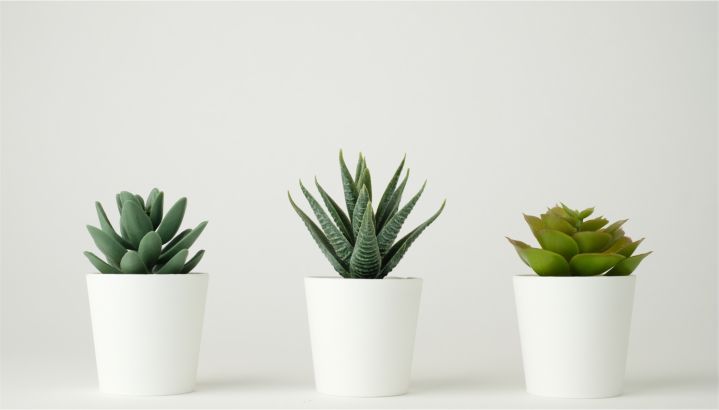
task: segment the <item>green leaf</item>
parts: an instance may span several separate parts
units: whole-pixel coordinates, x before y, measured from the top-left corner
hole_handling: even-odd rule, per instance
[[[355,172],[354,181],[359,181],[360,177],[361,177],[362,173],[366,166],[365,158],[363,154],[360,152],[358,156],[358,158]],[[358,191],[360,187],[356,183],[358,189]]]
[[[338,257],[345,262],[349,261],[353,250],[352,246],[347,239],[334,224],[322,207],[300,181],[300,187],[310,206],[318,220],[323,231]]]
[[[341,261],[334,251],[325,235],[317,225],[297,206],[288,191],[288,197],[291,204],[296,213],[298,214],[313,238],[322,252],[329,261],[335,270],[343,277],[349,277],[348,267]]]
[[[197,265],[201,260],[205,252],[204,250],[200,250],[186,263],[185,264],[181,272],[182,273],[190,273]]]
[[[91,252],[87,251],[83,253],[90,261],[100,273],[106,273],[104,274],[113,273],[121,273],[120,270],[105,262]]]
[[[133,249],[137,249],[139,243],[146,233],[153,230],[152,223],[142,207],[133,201],[125,201],[123,204],[123,208],[121,218],[121,224],[124,228],[127,234],[129,242],[133,245]]]
[[[571,235],[576,232],[576,228],[573,226],[563,218],[559,216],[554,212],[549,212],[541,215],[542,222],[545,227],[546,228],[560,231],[569,235]]]
[[[123,191],[118,194],[120,202],[124,207],[125,202],[130,201],[134,202],[138,205],[141,205],[138,201],[136,196],[133,194],[127,191]],[[120,210],[120,214],[122,211],[121,206]]]
[[[579,252],[579,248],[576,242],[568,235],[560,231],[548,229],[543,229],[539,231],[538,240],[542,248],[549,251],[562,255],[567,261]]]
[[[367,202],[366,207],[360,229],[358,233],[355,246],[350,259],[350,275],[355,278],[376,278],[380,272],[382,261],[375,231],[374,219],[371,202]],[[364,186],[362,192],[366,192]]]
[[[369,195],[365,187],[360,191],[359,197],[356,204],[355,211],[352,216],[353,233],[356,238],[360,230],[362,222],[364,219],[364,214],[367,208],[367,204],[370,203],[369,199]],[[355,245],[356,247],[356,240]]]
[[[563,208],[567,215],[575,219],[578,218],[579,218],[579,212],[570,208],[563,203],[560,203],[561,207]]]
[[[594,211],[594,207],[590,207],[592,208],[587,208],[583,210],[579,213],[579,217],[580,219],[584,219],[591,215]]]
[[[162,243],[161,239],[155,231],[149,231],[142,239],[139,244],[138,253],[144,265],[150,269],[154,266],[161,253]]]
[[[144,274],[149,273],[148,269],[143,263],[137,251],[129,250],[122,258],[120,263],[120,267],[123,273],[129,273]],[[123,208],[126,208],[127,204],[126,202]]]
[[[102,230],[113,238],[117,242],[121,245],[126,248],[134,248],[129,242],[116,233],[105,212],[100,202],[95,202],[96,208],[97,213],[100,224]]]
[[[377,240],[379,245],[380,253],[384,256],[393,244],[399,233],[404,223],[422,194],[426,186],[426,181],[425,181],[418,193],[413,197],[408,202],[401,210],[391,217],[389,221],[385,225],[377,236]]]
[[[616,252],[617,253],[622,255],[628,258],[632,255],[639,245],[643,242],[644,238],[642,238],[638,240],[625,245]]]
[[[608,223],[608,220],[602,217],[598,217],[593,219],[581,222],[580,231],[597,231]]]
[[[164,252],[170,249],[192,231],[192,230],[193,229],[189,228],[184,230],[174,237],[174,238],[164,245],[162,252]]]
[[[179,229],[183,219],[187,204],[187,200],[184,196],[176,202],[162,219],[157,229],[157,233],[161,236],[163,243],[167,243],[174,236]]]
[[[393,270],[403,257],[404,255],[412,244],[427,227],[433,223],[442,212],[446,204],[446,199],[441,205],[438,211],[427,220],[418,226],[394,244],[387,252],[384,256],[382,262],[382,269],[379,277],[383,278]]]
[[[149,211],[152,207],[157,197],[157,196],[160,192],[157,188],[153,188],[148,195],[147,199],[145,203],[146,207],[146,210]]]
[[[630,238],[625,236],[624,236],[613,242],[612,241],[611,246],[603,251],[603,253],[619,253],[618,251],[624,247],[632,242]]]
[[[122,258],[127,251],[127,249],[117,242],[109,235],[103,231],[95,227],[88,225],[87,228],[94,242],[98,248],[107,258],[110,263],[119,266]]]
[[[116,194],[116,201],[118,209],[118,211],[121,215],[122,209],[122,200],[120,194],[118,194],[120,193]]]
[[[637,267],[642,260],[653,252],[648,252],[646,253],[637,255],[629,257],[621,261],[614,266],[614,268],[607,273],[606,276],[626,276],[631,274]]]
[[[183,249],[173,255],[171,259],[164,264],[161,268],[156,271],[157,274],[177,274],[182,273],[189,251],[187,249]]]
[[[351,222],[349,218],[341,208],[327,193],[320,185],[315,178],[315,183],[318,190],[319,191],[325,205],[337,226],[342,232],[347,240],[352,244],[354,243],[354,235]]]
[[[368,168],[364,168],[361,175],[359,180],[355,183],[358,190],[361,190],[362,188],[366,188],[371,202],[372,198],[372,188],[370,172]]]
[[[150,209],[150,218],[154,229],[157,229],[161,223],[163,218],[163,212],[164,194],[163,192],[159,192],[154,199],[152,205]]]
[[[403,170],[406,158],[406,154],[402,160],[388,184],[383,194],[377,207],[376,217],[377,221],[376,229],[380,231],[384,227],[380,222],[384,223],[384,221],[381,221],[381,216],[385,211],[396,188],[402,171]]]
[[[602,251],[608,247],[612,240],[612,236],[608,233],[596,231],[582,231],[574,234],[573,237],[579,247],[579,253],[593,253]]]
[[[348,215],[353,215],[354,211],[355,205],[358,199],[358,191],[350,173],[344,160],[342,150],[340,150],[339,158],[340,162],[342,180],[344,192]]]
[[[405,176],[399,186],[392,194],[386,205],[383,209],[381,215],[378,210],[376,216],[376,228],[381,229],[390,218],[398,211],[402,195],[407,183],[409,175],[409,169],[407,169]]]
[[[529,226],[533,234],[538,241],[539,239],[539,233],[544,227],[542,220],[538,217],[530,215],[523,214],[525,220]]]
[[[138,204],[143,210],[144,211],[146,210],[146,206],[145,205],[144,200],[141,195],[135,194],[134,195]]]
[[[533,248],[523,242],[514,240],[507,238],[514,247],[520,258],[540,276],[569,276],[569,265],[563,256],[557,253],[548,250]]]
[[[189,233],[186,235],[174,245],[165,251],[163,251],[158,259],[158,263],[162,264],[166,263],[180,251],[184,249],[190,248],[205,228],[208,222],[207,221],[203,221]]]
[[[570,266],[574,274],[578,276],[593,276],[602,274],[625,258],[621,255],[615,254],[593,253],[585,253],[583,254],[579,254],[573,257],[570,262]]]
[[[613,223],[607,227],[603,229],[603,231],[609,233],[613,233],[618,230],[622,225],[628,221],[628,219],[623,219],[625,220],[620,220]]]

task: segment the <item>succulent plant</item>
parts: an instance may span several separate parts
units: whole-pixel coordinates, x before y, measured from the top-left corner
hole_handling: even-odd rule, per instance
[[[644,238],[634,241],[626,236],[621,226],[628,220],[620,220],[611,224],[603,216],[586,220],[593,212],[595,208],[588,208],[581,211],[575,210],[563,204],[549,209],[539,217],[528,215],[523,216],[542,248],[534,248],[523,242],[507,238],[514,247],[522,260],[540,276],[594,276],[604,274],[608,276],[623,276],[630,275],[650,252],[634,255],[633,254]]]
[[[87,228],[95,244],[107,260],[103,260],[91,252],[83,252],[100,273],[178,274],[191,272],[204,256],[204,250],[200,250],[188,260],[188,248],[194,243],[205,228],[207,221],[203,221],[193,229],[186,229],[177,234],[184,216],[187,201],[184,197],[180,199],[163,215],[164,193],[155,188],[150,193],[146,200],[139,195],[124,191],[116,195],[117,206],[120,214],[120,235],[116,232],[100,202],[95,203],[101,229],[88,225]]]
[[[339,159],[347,214],[336,201],[331,198],[315,178],[315,184],[327,211],[327,213],[300,180],[300,187],[319,223],[319,227],[296,205],[288,191],[289,202],[302,220],[322,252],[334,268],[344,278],[382,279],[394,269],[411,245],[419,236],[440,214],[444,210],[445,200],[436,213],[399,240],[395,241],[406,219],[423,193],[426,184],[401,208],[400,203],[409,175],[409,169],[400,183],[399,179],[404,169],[405,159],[403,159],[388,184],[375,210],[372,204],[373,197],[371,175],[364,156],[360,154],[353,179],[340,150]]]

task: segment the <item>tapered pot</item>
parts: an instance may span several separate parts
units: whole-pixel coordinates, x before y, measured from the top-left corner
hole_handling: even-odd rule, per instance
[[[527,391],[535,395],[570,398],[599,398],[616,396],[622,393],[635,283],[635,276],[558,277],[514,276],[514,287],[524,370]]]
[[[349,279],[335,277],[306,277],[305,282],[308,314],[316,387],[319,392],[332,395],[362,397],[390,396],[405,394],[409,386],[416,326],[423,280],[415,278]]]
[[[130,395],[165,395],[186,393],[194,390],[208,280],[208,274],[192,273],[188,274],[87,274],[87,282],[100,392]]]

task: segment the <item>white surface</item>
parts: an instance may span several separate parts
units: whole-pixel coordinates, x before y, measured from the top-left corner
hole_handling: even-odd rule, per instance
[[[605,398],[620,395],[622,391],[636,276],[588,277],[540,277],[536,275],[517,276],[513,279],[525,378],[528,392],[542,396],[570,398]]]
[[[186,407],[354,405],[365,406],[482,406],[715,407],[717,350],[717,3],[454,3],[337,4],[3,3],[2,8],[1,300],[2,405],[72,407],[125,405]],[[407,192],[415,192],[426,177],[429,185],[406,224],[412,229],[448,198],[445,212],[413,245],[393,274],[424,279],[410,395],[384,401],[336,401],[315,394],[302,277],[333,272],[286,200],[288,188],[301,200],[297,179],[310,183],[315,174],[333,197],[342,194],[336,153],[341,147],[351,159],[364,150],[377,188],[385,183],[405,152],[412,172]],[[96,222],[93,201],[100,200],[111,210],[117,190],[149,191],[155,185],[164,189],[168,202],[188,195],[187,227],[208,218],[211,223],[193,248],[208,250],[198,269],[211,273],[196,393],[178,398],[117,402],[97,395],[90,322],[83,273],[93,269],[81,253],[94,247],[83,225]],[[655,251],[639,268],[624,396],[610,401],[543,401],[525,396],[511,276],[528,272],[503,236],[529,241],[532,236],[520,213],[538,213],[559,200],[575,207],[593,206],[611,220],[628,217],[627,234],[647,238],[639,249]]]
[[[94,347],[97,363],[99,388],[103,393],[134,395],[161,395],[187,393],[194,391],[209,274],[195,273],[182,275],[172,274],[151,275],[105,274],[87,274],[89,303],[92,323]]]
[[[388,278],[384,280],[346,279],[339,277],[307,277],[305,283],[309,327],[316,387],[319,392],[339,396],[366,397],[394,396],[406,393],[409,387],[416,328],[421,296],[422,282],[421,278]]]

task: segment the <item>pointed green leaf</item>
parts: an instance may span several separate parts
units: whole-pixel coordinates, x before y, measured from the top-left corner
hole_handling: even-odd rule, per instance
[[[202,258],[205,252],[204,250],[200,250],[186,263],[185,264],[181,272],[182,273],[189,273],[195,268]]]
[[[614,266],[614,268],[607,273],[606,276],[626,276],[631,274],[637,267],[642,260],[653,252],[648,252],[646,253],[637,255],[629,257],[621,261]]]
[[[87,228],[94,242],[98,248],[107,258],[110,263],[118,267],[122,258],[127,251],[127,249],[117,242],[109,235],[103,231],[95,227],[88,225]]]
[[[602,217],[598,217],[587,221],[583,221],[580,227],[580,231],[596,231],[600,229],[608,223],[608,220]]]
[[[90,261],[100,273],[121,273],[121,271],[107,263],[102,260],[91,252],[87,251],[83,253]]]
[[[348,267],[343,264],[332,248],[329,242],[319,227],[297,206],[288,191],[288,197],[291,204],[296,213],[298,214],[313,238],[322,252],[329,261],[335,270],[343,277],[349,277]]]
[[[378,226],[380,230],[390,218],[398,211],[402,195],[407,183],[409,175],[409,169],[407,169],[405,176],[399,186],[392,194],[386,205],[383,209],[381,215],[378,210],[376,217],[376,229]]]
[[[514,247],[520,258],[540,276],[565,276],[569,275],[569,265],[563,256],[557,253],[548,250],[533,248],[523,242],[514,240],[507,238]]]
[[[361,175],[359,180],[356,183],[357,189],[360,190],[363,188],[366,188],[369,196],[369,200],[372,201],[372,189],[370,172],[368,168],[364,168]]]
[[[612,242],[619,240],[620,238],[625,236],[625,232],[621,229],[618,229],[611,233],[612,237]]]
[[[373,212],[371,202],[367,202],[366,207],[361,225],[351,257],[350,262],[350,275],[355,278],[376,278],[380,272],[382,260],[377,241],[375,230]],[[362,192],[367,192],[364,188]]]
[[[361,225],[364,218],[364,214],[367,208],[367,204],[370,203],[369,198],[369,194],[364,186],[360,192],[352,218],[353,233],[356,238],[360,230]],[[356,247],[356,240],[355,245]]]
[[[134,250],[130,250],[123,256],[120,263],[120,267],[123,273],[131,273],[142,274],[149,273],[148,269],[143,263],[138,253]],[[127,205],[127,203],[124,203],[124,209]]]
[[[360,152],[358,156],[354,179],[355,182],[359,181],[363,171],[366,166],[364,155]],[[359,191],[360,186],[356,183],[358,189]]]
[[[514,246],[515,250],[524,263],[528,266],[529,266],[529,264],[528,260],[523,252],[520,251],[531,248],[531,246],[521,241],[515,240],[508,237],[504,237]]]
[[[601,252],[609,246],[612,240],[612,236],[608,233],[596,231],[582,231],[574,234],[573,237],[579,247],[579,253],[592,253]]]
[[[174,245],[165,251],[163,251],[158,259],[158,263],[162,264],[166,263],[180,251],[184,249],[190,248],[205,228],[208,222],[207,221],[203,221],[189,233],[180,240]]]
[[[538,240],[542,248],[561,255],[568,261],[579,252],[579,248],[576,242],[568,235],[560,231],[548,229],[541,229],[538,234]]]
[[[162,244],[161,239],[155,231],[149,231],[142,239],[139,244],[138,253],[144,265],[150,269],[154,266],[161,253]]]
[[[350,173],[344,160],[342,150],[340,150],[339,158],[340,162],[342,180],[344,192],[348,215],[353,215],[354,211],[355,205],[358,199],[358,191]]]
[[[428,226],[432,224],[442,212],[446,204],[446,199],[441,205],[438,211],[428,219],[395,243],[385,254],[382,260],[382,268],[380,276],[378,277],[383,278],[393,270],[403,257],[404,255],[412,244]]]
[[[560,203],[561,206],[564,210],[568,216],[572,217],[573,218],[579,218],[579,212],[570,208],[563,203]]]
[[[542,221],[539,217],[534,216],[525,214],[523,214],[525,220],[529,226],[534,236],[539,240],[539,232],[544,229],[544,225]]]
[[[124,227],[128,237],[129,242],[132,244],[134,249],[137,249],[139,243],[146,233],[153,230],[152,223],[142,207],[133,201],[125,201],[123,204],[123,209],[121,217],[121,225]]]
[[[105,212],[100,202],[95,202],[98,217],[100,224],[102,230],[113,238],[117,242],[124,247],[129,249],[133,247],[129,242],[116,233]]]
[[[625,220],[620,220],[613,223],[607,227],[603,229],[603,231],[609,233],[613,233],[618,230],[622,225],[628,221],[628,219],[623,219]]]
[[[644,238],[638,240],[625,245],[616,252],[617,253],[622,255],[628,258],[632,256],[632,255],[639,245],[643,242]]]
[[[176,202],[162,219],[157,229],[157,233],[161,236],[163,243],[167,243],[174,236],[179,229],[183,219],[187,204],[187,200],[184,196]]]
[[[334,224],[322,207],[300,181],[300,186],[303,193],[309,203],[311,208],[316,216],[325,235],[335,251],[338,257],[345,262],[348,262],[353,250],[352,246],[347,239]]]
[[[579,217],[580,219],[584,219],[591,215],[594,211],[594,207],[590,207],[592,208],[587,208],[583,210],[579,213]]]
[[[418,193],[413,197],[408,202],[401,210],[391,217],[389,221],[385,225],[377,236],[377,240],[379,245],[380,253],[384,256],[393,244],[399,233],[406,219],[409,215],[422,194],[426,186],[426,181],[425,181]]]
[[[168,261],[160,268],[155,272],[158,274],[177,274],[182,273],[189,251],[187,249],[183,249],[178,252]]]
[[[573,257],[570,262],[570,266],[574,275],[579,276],[593,276],[602,274],[625,258],[621,255],[615,254],[593,253],[585,253],[583,254],[579,254]]]
[[[342,232],[346,239],[352,244],[354,244],[354,235],[351,222],[349,218],[341,208],[327,193],[320,185],[315,178],[315,183],[318,190],[319,191],[325,205],[337,226]]]
[[[602,253],[620,253],[619,250],[632,243],[631,239],[625,236],[623,236],[617,240],[612,242],[609,248],[605,249]],[[623,255],[626,256],[628,255]]]
[[[571,235],[576,232],[576,228],[555,212],[548,212],[541,215],[542,222],[545,228],[556,230],[566,233],[566,234]]]
[[[388,184],[383,194],[377,207],[376,215],[377,223],[376,229],[380,231],[383,227],[383,225],[380,225],[380,217],[387,207],[392,195],[396,188],[404,166],[406,158],[406,154],[402,160]]]
[[[174,246],[187,235],[191,232],[192,232],[192,228],[189,228],[184,230],[167,243],[164,246],[162,252],[165,252]]]
[[[153,201],[152,205],[150,209],[150,218],[154,229],[158,228],[163,218],[164,194],[163,192],[159,192],[155,197]]]

